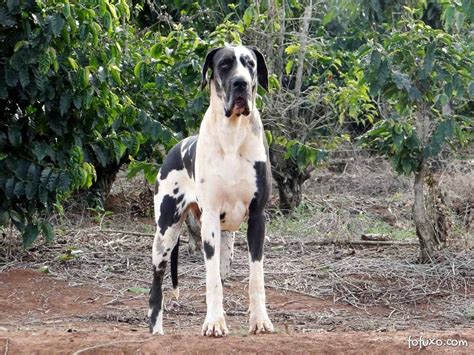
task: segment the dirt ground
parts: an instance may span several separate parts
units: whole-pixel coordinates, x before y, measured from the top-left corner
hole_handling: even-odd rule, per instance
[[[340,171],[319,171],[307,187],[304,206],[291,216],[279,216],[270,210],[265,253],[265,276],[268,310],[277,333],[269,335],[247,335],[248,265],[244,231],[237,234],[232,275],[224,284],[224,307],[231,336],[221,339],[210,339],[198,335],[205,316],[205,275],[202,254],[189,251],[185,235],[181,244],[179,268],[180,300],[172,299],[169,276],[165,278],[164,328],[166,336],[149,336],[146,320],[148,294],[151,278],[151,237],[153,225],[146,196],[147,184],[119,180],[105,211],[68,211],[55,219],[56,235],[54,243],[46,244],[40,240],[32,249],[26,251],[4,232],[0,240],[0,353],[12,354],[86,353],[91,354],[114,353],[124,354],[149,353],[259,353],[378,354],[415,352],[473,354],[474,341],[474,253],[470,215],[453,216],[453,233],[445,257],[433,266],[416,264],[417,249],[410,215],[410,182],[392,175],[388,166],[378,163],[349,160]],[[472,172],[472,166],[442,175],[447,190],[453,186],[451,208],[466,211],[466,201],[472,200],[472,182],[462,184]],[[393,245],[361,245],[360,235],[368,232],[387,235]]]
[[[227,319],[232,335],[224,339],[209,339],[199,336],[200,324],[195,324],[182,329],[179,323],[187,324],[188,313],[178,305],[168,303],[169,310],[165,319],[165,328],[170,328],[170,322],[176,324],[169,334],[162,337],[150,336],[143,324],[128,324],[126,319],[115,321],[107,321],[107,314],[124,308],[144,311],[144,297],[111,297],[106,290],[99,287],[73,286],[36,271],[15,269],[0,274],[0,315],[1,319],[0,342],[5,354],[86,353],[90,354],[113,353],[133,354],[138,353],[294,353],[361,353],[382,354],[408,351],[408,336],[416,340],[420,337],[446,340],[451,339],[465,340],[474,345],[474,332],[472,328],[444,331],[419,331],[414,329],[402,331],[384,330],[364,332],[319,330],[311,333],[299,333],[286,323],[277,322],[277,334],[267,335],[246,335],[242,317],[229,315]],[[296,293],[268,291],[269,314],[276,310],[291,313],[318,311],[338,312],[349,311],[347,307],[335,305],[330,300],[317,300]],[[423,352],[473,353],[469,347],[452,348],[428,346]],[[243,287],[226,287],[226,292],[243,293]],[[185,297],[203,296],[203,288],[199,294]]]

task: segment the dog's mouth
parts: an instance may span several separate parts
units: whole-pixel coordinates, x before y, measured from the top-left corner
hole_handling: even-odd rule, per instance
[[[248,100],[241,95],[239,95],[234,99],[230,106],[231,108],[232,109],[228,110],[227,115],[229,117],[233,115],[237,115],[238,116],[242,114],[246,116],[250,114],[250,110],[248,102]]]

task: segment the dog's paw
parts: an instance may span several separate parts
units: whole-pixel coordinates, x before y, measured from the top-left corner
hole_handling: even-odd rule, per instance
[[[153,326],[150,323],[150,333],[153,335],[164,335],[163,328],[161,327],[155,326],[157,325]]]
[[[161,324],[158,322],[157,321],[154,325],[150,320],[149,325],[149,329],[151,334],[154,335],[164,335],[162,324]]]
[[[151,334],[156,335],[156,334],[160,335],[164,335],[162,324],[162,311],[158,311],[158,315],[154,315],[153,309],[149,309],[148,315],[149,321],[149,329]]]
[[[210,318],[206,317],[206,319],[202,327],[201,335],[205,336],[211,336],[220,337],[227,336],[229,332],[228,331],[225,320],[224,316],[222,314],[222,316],[214,318]]]
[[[253,314],[251,313],[249,321],[249,333],[251,334],[272,333],[274,332],[274,328],[271,321],[270,320],[266,314],[262,315]]]

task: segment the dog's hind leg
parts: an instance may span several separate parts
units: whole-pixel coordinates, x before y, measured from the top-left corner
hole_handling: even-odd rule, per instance
[[[164,181],[155,195],[155,216],[157,227],[153,244],[152,256],[153,270],[153,278],[149,301],[149,309],[148,313],[150,332],[154,334],[163,334],[163,328],[162,321],[163,317],[162,310],[163,301],[162,286],[166,266],[177,244],[181,225],[185,217],[187,203],[185,193],[178,188],[174,188],[174,179],[170,181]],[[177,264],[177,253],[175,252],[173,263]]]
[[[150,332],[153,334],[163,334],[163,326],[162,322],[163,316],[163,309],[162,311],[163,302],[162,285],[167,263],[170,258],[172,251],[177,243],[181,223],[179,222],[173,226],[168,228],[164,234],[160,233],[160,229],[158,226],[154,239],[152,256],[153,262],[153,278],[149,301],[149,309],[148,313]]]
[[[235,232],[231,232],[225,231],[227,232],[221,232],[221,241],[220,250],[221,250],[220,257],[220,269],[222,284],[229,274],[231,269],[233,259],[234,249],[234,244]]]

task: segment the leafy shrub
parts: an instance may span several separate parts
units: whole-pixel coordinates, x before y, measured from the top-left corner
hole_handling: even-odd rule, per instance
[[[23,236],[24,245],[29,246],[41,232],[46,239],[52,238],[52,228],[45,218],[54,208],[61,210],[60,202],[79,189],[88,189],[96,182],[98,170],[128,161],[152,159],[159,163],[164,152],[177,142],[178,137],[175,132],[187,133],[196,126],[204,106],[203,95],[198,92],[200,58],[208,50],[194,31],[177,28],[166,36],[151,33],[139,34],[130,23],[130,10],[125,0],[116,2],[87,0],[79,1],[9,1],[0,5],[0,111],[3,117],[0,123],[0,226],[5,226],[10,219]],[[157,163],[138,167],[146,172],[149,179],[155,178]]]

